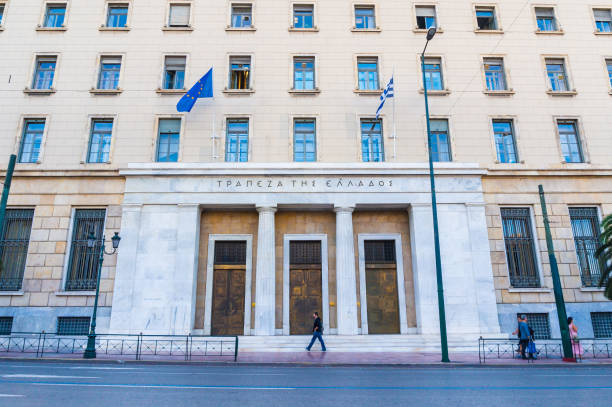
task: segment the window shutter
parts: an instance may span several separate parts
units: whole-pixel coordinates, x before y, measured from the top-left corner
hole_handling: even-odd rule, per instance
[[[173,68],[175,69],[180,68],[184,69],[186,64],[186,58],[182,56],[167,56],[165,60],[166,66],[166,68]]]
[[[420,7],[416,7],[416,16],[419,17],[435,17],[435,8],[433,7],[428,7],[422,6],[424,7],[418,6]]]
[[[190,5],[170,5],[170,17],[169,26],[189,26],[190,9]]]
[[[612,14],[610,10],[600,9],[592,11],[594,12],[594,14],[595,20],[600,21],[610,21],[611,19],[611,14]]]
[[[430,123],[430,128],[432,132],[448,132],[448,124],[447,120],[431,120]]]
[[[536,8],[536,15],[539,17],[547,17],[554,18],[554,10],[551,8]]]
[[[181,120],[179,119],[161,119],[159,123],[159,133],[178,133],[180,132],[180,128]]]

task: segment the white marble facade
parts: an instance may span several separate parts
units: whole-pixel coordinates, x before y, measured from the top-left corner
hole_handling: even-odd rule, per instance
[[[259,212],[256,264],[254,272],[255,295],[254,326],[245,326],[245,335],[287,335],[288,329],[275,329],[275,212],[287,208],[294,210],[333,210],[336,214],[336,237],[337,329],[331,332],[343,335],[355,335],[367,332],[367,320],[359,328],[357,315],[366,312],[364,300],[358,307],[357,284],[364,284],[355,274],[355,252],[362,254],[353,239],[352,212],[361,209],[406,209],[409,215],[417,326],[416,333],[435,336],[439,331],[431,209],[427,166],[423,164],[329,164],[313,166],[298,164],[243,164],[238,170],[233,164],[132,164],[121,173],[127,177],[121,229],[123,238],[117,266],[110,331],[122,333],[183,334],[193,332],[195,311],[200,214],[208,208],[248,208]],[[444,163],[436,166],[439,219],[448,334],[497,334],[499,329],[481,182],[482,170],[471,164]],[[408,334],[405,311],[400,317],[401,333]],[[400,309],[406,300],[400,285]],[[316,236],[326,242],[327,236]],[[397,279],[403,286],[403,275]],[[288,324],[284,315],[283,328]]]

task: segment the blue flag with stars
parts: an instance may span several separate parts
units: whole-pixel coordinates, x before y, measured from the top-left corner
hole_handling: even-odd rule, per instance
[[[213,98],[213,83],[212,79],[213,75],[213,69],[211,68],[179,101],[177,104],[177,112],[190,112],[198,98]]]

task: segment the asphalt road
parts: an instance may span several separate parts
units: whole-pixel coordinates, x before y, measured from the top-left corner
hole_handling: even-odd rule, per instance
[[[125,406],[133,407],[146,406],[289,406],[294,407],[309,406],[446,406],[542,406],[578,406],[610,405],[612,397],[612,367],[473,367],[438,368],[434,367],[407,368],[389,367],[221,366],[142,364],[111,364],[68,362],[57,363],[30,361],[0,361],[0,406],[60,406],[64,407]]]

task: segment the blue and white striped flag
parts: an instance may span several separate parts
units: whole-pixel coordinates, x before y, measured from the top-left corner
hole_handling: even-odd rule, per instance
[[[393,76],[392,76],[388,84],[383,92],[380,97],[381,101],[376,113],[376,119],[378,120],[383,107],[385,102],[387,98],[393,98],[394,96],[394,87]]]

